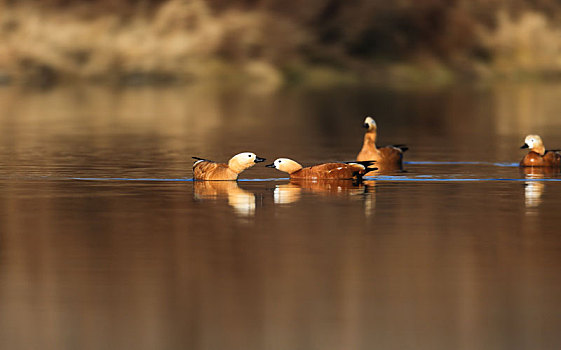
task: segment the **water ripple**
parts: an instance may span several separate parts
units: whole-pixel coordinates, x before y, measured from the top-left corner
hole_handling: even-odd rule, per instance
[[[491,162],[469,161],[404,161],[403,164],[414,165],[489,165],[501,167],[518,167],[520,163],[502,162]]]
[[[510,182],[561,182],[561,178],[543,178],[539,179],[523,178],[468,178],[450,177],[446,178],[440,177],[432,177],[429,175],[421,175],[419,176],[410,177],[400,176],[380,176],[364,177],[364,180],[396,182],[489,182],[493,181]],[[85,178],[75,177],[66,179],[70,180],[91,181],[133,181],[156,182],[194,182],[195,180],[191,178]],[[284,181],[288,181],[290,178],[257,178],[255,179],[239,179],[238,182],[263,182]]]

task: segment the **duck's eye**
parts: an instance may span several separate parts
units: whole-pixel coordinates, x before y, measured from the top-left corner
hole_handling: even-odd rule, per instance
[[[278,163],[280,164],[282,161],[279,160]]]
[[[251,158],[251,155],[248,155],[249,158]]]

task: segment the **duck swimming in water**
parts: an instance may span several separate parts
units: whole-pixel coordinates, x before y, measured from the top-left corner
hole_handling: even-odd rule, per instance
[[[236,180],[241,172],[253,166],[257,163],[265,161],[265,158],[259,158],[256,154],[249,152],[244,152],[236,155],[231,158],[228,163],[217,163],[213,161],[197,157],[191,157],[197,161],[193,165],[193,178],[196,180]]]
[[[271,164],[265,166],[289,173],[291,179],[306,179],[310,180],[325,179],[352,179],[360,181],[367,172],[376,170],[377,168],[373,167],[374,161],[353,162],[343,163],[326,163],[304,168],[304,167],[295,161],[287,158],[278,158]]]
[[[536,135],[528,135],[525,139],[525,143],[521,147],[521,149],[528,149],[530,150],[521,161],[519,165],[522,167],[552,167],[557,168],[561,167],[561,155],[558,150],[546,150],[540,136]]]
[[[375,160],[379,171],[401,170],[403,154],[409,148],[403,145],[399,145],[387,146],[379,148],[376,147],[377,129],[376,123],[372,117],[366,117],[364,121],[363,125],[367,130],[364,136],[363,146],[357,157],[357,161]]]

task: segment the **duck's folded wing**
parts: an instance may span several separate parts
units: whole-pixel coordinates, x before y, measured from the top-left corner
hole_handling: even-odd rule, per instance
[[[354,177],[358,174],[365,172],[367,167],[361,164],[357,163],[327,163],[312,167],[311,169],[319,175],[318,177],[326,178],[341,179],[349,179]]]
[[[311,170],[315,172],[328,172],[340,168],[344,167],[348,164],[342,163],[323,163],[325,164],[321,164],[310,167],[310,171]]]
[[[195,179],[215,180],[219,180],[230,179],[232,175],[231,171],[229,169],[227,164],[220,163],[216,163],[211,161],[202,160],[195,163],[193,167],[193,175]]]
[[[214,171],[218,166],[218,164],[214,162],[206,160],[200,159],[202,160],[197,160],[193,165],[193,171],[195,175],[198,174],[202,175],[203,174]]]
[[[380,161],[387,162],[400,162],[403,156],[403,151],[399,148],[398,148],[391,146],[385,146],[387,147],[379,148],[380,157],[382,160]]]
[[[545,152],[544,158],[545,160],[552,163],[553,164],[558,165],[560,161],[561,157],[561,151],[559,150],[549,150]]]

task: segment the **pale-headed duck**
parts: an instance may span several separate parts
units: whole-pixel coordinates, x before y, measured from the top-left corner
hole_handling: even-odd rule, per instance
[[[543,142],[540,136],[536,135],[529,135],[525,137],[525,142],[521,149],[529,149],[530,151],[524,157],[520,162],[520,166],[525,167],[552,167],[559,168],[561,165],[561,155],[558,150],[546,150],[544,146]]]
[[[197,161],[193,165],[193,178],[196,180],[236,180],[241,172],[255,165],[256,163],[265,161],[265,158],[259,158],[256,154],[249,152],[245,152],[236,155],[231,158],[228,163],[220,163],[196,157],[191,157]]]
[[[291,179],[307,179],[311,180],[318,179],[350,179],[361,180],[363,175],[370,171],[376,170],[378,168],[373,167],[374,161],[353,162],[343,163],[326,163],[304,168],[304,167],[295,161],[287,158],[278,158],[271,164],[265,166],[289,173]]]

